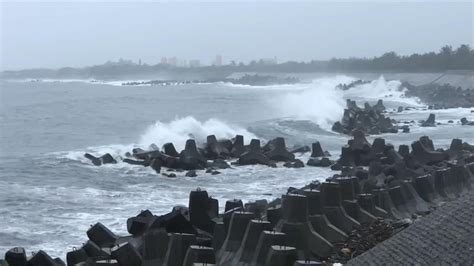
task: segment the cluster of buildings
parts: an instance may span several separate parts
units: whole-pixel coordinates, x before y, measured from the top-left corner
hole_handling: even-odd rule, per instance
[[[198,67],[202,66],[201,61],[196,59],[187,61],[189,60],[180,59],[175,56],[171,57],[162,57],[160,61],[160,64],[164,65],[168,65],[176,67]],[[222,66],[223,64],[223,60],[221,55],[216,55],[215,59],[212,61],[211,65],[216,66]]]
[[[160,64],[163,65],[168,65],[174,67],[186,67],[195,68],[207,65],[216,66],[224,66],[222,55],[216,55],[214,59],[208,64],[202,64],[201,60],[196,59],[192,60],[187,60],[181,59],[175,56],[171,57],[161,57]],[[136,62],[135,62],[121,58],[116,62],[108,61],[104,64],[108,65],[142,65],[142,60],[140,59]],[[263,58],[257,61],[253,60],[250,64],[259,64],[270,65],[277,64],[277,58],[275,57],[273,58]],[[235,61],[230,61],[229,64],[232,65],[237,65]],[[239,63],[240,66],[244,63]]]

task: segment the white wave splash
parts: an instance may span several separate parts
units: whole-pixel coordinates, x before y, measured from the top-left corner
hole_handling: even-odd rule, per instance
[[[402,83],[398,80],[393,80],[387,81],[382,75],[378,79],[374,80],[369,83],[359,85],[344,91],[344,97],[347,98],[355,99],[376,100],[381,99],[396,102],[403,103],[407,105],[414,106],[419,106],[420,102],[418,98],[412,97],[405,97],[406,88],[401,87]]]
[[[346,106],[346,99],[350,98],[361,102],[379,99],[415,106],[419,104],[416,98],[404,98],[405,89],[401,87],[401,81],[386,81],[383,76],[369,83],[357,86],[345,91],[336,88],[338,84],[349,84],[358,78],[344,75],[338,75],[315,79],[310,83],[268,86],[264,106],[272,110],[274,118],[286,118],[311,121],[329,132],[333,123],[340,120]],[[247,142],[256,135],[243,128],[212,118],[205,121],[200,121],[191,116],[187,116],[168,122],[158,121],[148,127],[136,142],[126,145],[112,145],[89,147],[86,151],[101,155],[108,152],[114,155],[121,155],[135,147],[147,148],[151,144],[155,144],[159,147],[168,142],[172,142],[178,150],[182,150],[187,139],[192,138],[199,144],[205,143],[207,136],[213,134],[218,138],[231,138],[238,134],[243,135]],[[236,86],[240,88],[261,90],[261,86]]]
[[[152,144],[156,144],[159,147],[168,142],[173,143],[178,152],[184,149],[186,140],[191,139],[195,139],[198,145],[205,143],[208,135],[215,135],[217,139],[229,139],[234,137],[238,134],[244,136],[244,142],[249,143],[252,138],[256,138],[256,136],[244,128],[229,124],[214,118],[202,122],[191,116],[182,118],[178,118],[167,123],[159,121],[148,127],[140,137],[137,142],[124,145],[122,144],[114,144],[88,147],[86,149],[56,153],[59,157],[84,162],[88,162],[83,155],[85,151],[97,156],[100,156],[106,153],[110,153],[114,157],[123,156],[126,152],[130,152],[134,148],[138,147],[146,149]]]
[[[315,79],[311,83],[294,85],[297,90],[293,90],[273,99],[273,106],[278,106],[278,115],[300,119],[307,119],[313,121],[322,128],[326,129],[330,128],[332,123],[338,120],[342,117],[345,104],[342,91],[334,89],[338,84],[345,83],[349,83],[355,80],[354,78],[342,75],[334,77]]]
[[[164,123],[159,121],[149,127],[141,137],[138,143],[139,146],[147,147],[149,145],[153,143],[160,146],[168,142],[173,142],[177,150],[183,149],[185,144],[186,140],[190,138],[195,139],[197,143],[205,143],[207,135],[215,135],[218,139],[223,138],[231,138],[238,134],[243,135],[245,140],[249,143],[251,138],[255,138],[256,136],[245,129],[237,126],[231,125],[217,119],[212,118],[203,122],[199,121],[191,116],[176,119],[168,123]]]

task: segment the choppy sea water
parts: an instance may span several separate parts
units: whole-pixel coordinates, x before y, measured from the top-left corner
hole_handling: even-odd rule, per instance
[[[461,138],[465,141],[474,142],[474,128],[461,126],[458,121],[462,117],[474,120],[470,109],[427,110],[417,99],[403,98],[399,81],[387,81],[382,78],[344,92],[333,88],[340,83],[348,83],[355,78],[348,76],[331,76],[303,84],[262,87],[221,84],[194,84],[171,86],[116,86],[122,82],[92,83],[77,81],[12,82],[1,81],[0,104],[0,257],[12,246],[23,246],[29,251],[44,250],[54,256],[65,258],[65,253],[87,240],[86,231],[90,225],[100,221],[117,233],[126,235],[126,219],[144,209],[149,209],[156,214],[168,213],[175,204],[187,204],[189,192],[197,187],[205,189],[223,205],[226,199],[240,198],[245,201],[265,198],[270,200],[280,196],[289,186],[300,187],[314,180],[322,180],[336,173],[328,169],[306,167],[302,169],[270,168],[263,166],[234,167],[214,176],[198,170],[198,177],[190,178],[179,172],[177,179],[171,179],[158,175],[148,168],[121,163],[99,167],[92,166],[82,155],[85,151],[98,155],[108,152],[115,156],[121,156],[134,147],[146,147],[153,143],[160,145],[172,141],[178,149],[183,148],[186,138],[193,137],[201,144],[207,135],[214,134],[219,138],[229,138],[242,133],[247,141],[254,137],[266,140],[279,136],[285,137],[288,145],[308,145],[317,140],[337,159],[340,148],[349,138],[330,131],[331,124],[342,117],[346,99],[374,102],[381,97],[389,109],[400,106],[416,106],[415,110],[389,114],[392,118],[403,121],[425,120],[431,111],[442,124],[434,128],[423,128],[413,125],[409,134],[384,134],[384,138],[395,145],[408,144],[423,135],[429,135],[437,146],[447,147],[452,138]],[[308,154],[296,156],[306,162]]]

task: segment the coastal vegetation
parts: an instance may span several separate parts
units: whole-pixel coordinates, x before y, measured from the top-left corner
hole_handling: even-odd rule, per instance
[[[422,54],[400,55],[394,52],[387,52],[382,55],[371,58],[335,58],[328,60],[314,60],[306,62],[300,62],[292,61],[270,64],[264,60],[254,60],[246,64],[242,62],[238,63],[232,60],[228,65],[216,66],[186,67],[179,67],[166,64],[147,64],[135,63],[129,60],[121,60],[117,62],[107,62],[101,65],[89,66],[81,68],[66,67],[58,69],[31,69],[15,71],[2,71],[2,78],[82,78],[105,79],[140,77],[148,77],[159,74],[176,75],[182,77],[189,76],[191,80],[197,77],[201,79],[222,79],[235,72],[250,72],[261,73],[265,72],[276,73],[298,73],[321,72],[362,72],[366,71],[375,72],[444,72],[450,70],[474,70],[474,51],[469,45],[463,44],[456,48],[448,45],[443,47],[437,52],[430,52]]]

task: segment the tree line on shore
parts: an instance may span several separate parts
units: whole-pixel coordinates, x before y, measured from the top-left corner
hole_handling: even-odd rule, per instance
[[[464,44],[455,49],[448,45],[441,48],[439,52],[432,52],[421,54],[414,54],[407,56],[402,56],[398,55],[394,52],[388,52],[380,56],[372,58],[343,58],[345,59],[334,58],[327,61],[323,61],[313,60],[309,62],[287,62],[276,65],[266,65],[261,61],[253,61],[246,65],[238,65],[236,68],[254,71],[262,70],[280,72],[302,72],[325,71],[397,71],[420,72],[456,70],[474,70],[474,50],[468,45]]]
[[[388,52],[380,56],[371,58],[335,58],[328,60],[314,60],[307,62],[290,61],[277,64],[269,64],[263,60],[249,62],[248,64],[232,62],[227,65],[220,66],[178,67],[162,64],[151,65],[147,64],[137,64],[130,61],[118,62],[119,63],[108,62],[104,64],[80,68],[65,67],[57,70],[47,69],[34,69],[15,71],[3,71],[2,76],[6,78],[65,78],[69,77],[98,78],[113,78],[139,75],[143,76],[161,72],[180,74],[202,74],[214,77],[225,77],[234,72],[281,72],[285,73],[324,72],[340,71],[351,72],[371,71],[410,72],[444,72],[448,70],[474,70],[474,51],[468,44],[463,44],[455,49],[448,45],[443,47],[437,52],[430,52],[422,54],[415,54],[404,56],[399,55],[394,52]]]

